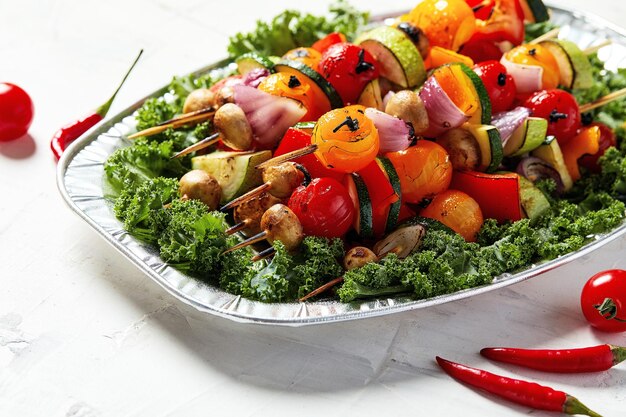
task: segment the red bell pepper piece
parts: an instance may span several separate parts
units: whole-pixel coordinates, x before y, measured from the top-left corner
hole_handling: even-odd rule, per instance
[[[485,218],[494,218],[500,223],[508,221],[516,221],[522,219],[522,212],[519,191],[519,178],[517,174],[513,173],[492,174],[470,171],[455,171],[451,183],[450,188],[465,192],[470,196],[478,203]]]
[[[486,20],[476,19],[477,30],[470,41],[475,40],[484,40],[496,42],[508,41],[516,45],[523,44],[525,31],[524,20],[524,13],[521,5],[520,0],[496,0],[491,12]]]
[[[311,133],[297,128],[289,128],[283,137],[273,156],[276,157],[305,147],[311,145]],[[293,162],[299,163],[307,169],[312,178],[331,177],[341,182],[345,174],[340,172],[330,170],[321,163],[314,154],[309,154],[293,159]]]

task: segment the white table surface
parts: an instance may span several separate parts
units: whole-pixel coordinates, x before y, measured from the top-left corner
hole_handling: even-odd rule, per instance
[[[435,354],[510,376],[530,379],[571,393],[605,416],[626,416],[626,366],[598,374],[561,376],[530,371],[485,361],[477,353],[482,346],[497,345],[556,348],[610,343],[626,345],[626,335],[604,334],[591,330],[582,318],[577,300],[584,281],[595,272],[612,267],[626,268],[626,238],[616,241],[576,263],[531,280],[481,296],[429,309],[367,320],[301,328],[277,328],[241,324],[199,313],[172,297],[127,261],[65,206],[55,184],[55,166],[48,144],[54,130],[99,105],[110,93],[140,47],[146,52],[110,111],[112,115],[169,81],[172,75],[186,73],[224,56],[228,35],[251,26],[256,18],[269,18],[286,7],[322,12],[329,2],[267,2],[189,0],[83,1],[0,0],[0,80],[19,84],[31,94],[37,110],[29,136],[0,147],[0,416],[285,416],[289,415],[362,416],[398,415],[519,416],[532,413],[528,408],[512,405],[452,381],[434,363]],[[619,0],[569,0],[567,5],[594,12],[618,24],[626,24],[626,3]],[[398,0],[358,2],[360,6],[379,13],[410,8],[413,4]],[[537,417],[552,413],[532,412]]]

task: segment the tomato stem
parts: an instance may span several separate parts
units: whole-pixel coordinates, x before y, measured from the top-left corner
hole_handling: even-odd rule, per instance
[[[620,322],[626,322],[626,320],[617,317],[618,310],[616,305],[612,298],[605,298],[603,302],[594,306],[598,311],[601,316],[608,320],[614,320]]]

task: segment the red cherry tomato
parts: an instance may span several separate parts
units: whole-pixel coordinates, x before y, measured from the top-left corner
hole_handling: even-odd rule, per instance
[[[21,137],[26,134],[32,122],[34,111],[34,107],[31,98],[22,88],[14,84],[1,82],[0,85],[0,141],[10,141]]]
[[[581,124],[581,119],[578,105],[575,99],[571,94],[559,89],[541,90],[534,93],[526,100],[524,106],[529,108],[534,116],[544,118],[548,120],[548,129],[547,134],[555,136],[561,146],[565,144],[576,135],[577,131]]]
[[[482,80],[490,99],[492,107],[492,112],[496,113],[508,110],[512,107],[516,92],[515,82],[512,76],[508,74],[505,67],[499,61],[490,60],[475,65],[473,69]]]
[[[619,332],[626,331],[626,270],[613,269],[600,272],[590,278],[582,289],[581,298],[581,306],[584,316],[591,325],[599,330],[610,332]]]
[[[343,185],[333,178],[314,178],[308,186],[300,186],[293,192],[288,202],[288,206],[296,215],[302,224],[303,230],[306,235],[320,236],[330,238],[341,237],[346,234],[352,225],[355,214],[355,208],[347,190]]]
[[[578,160],[578,164],[586,168],[590,171],[598,174],[601,170],[598,160],[605,152],[609,147],[613,146],[613,147],[617,146],[616,136],[612,129],[605,124],[600,122],[594,122],[588,126],[597,126],[600,130],[599,149],[597,153],[593,155],[586,155]]]
[[[371,54],[361,47],[350,43],[339,43],[331,46],[325,51],[319,64],[319,71],[337,91],[346,105],[356,103],[362,91],[369,82],[379,76],[378,64]]]
[[[503,54],[499,47],[494,42],[486,40],[470,40],[460,48],[459,53],[469,57],[476,63],[478,63],[490,60],[494,60],[499,61]]]

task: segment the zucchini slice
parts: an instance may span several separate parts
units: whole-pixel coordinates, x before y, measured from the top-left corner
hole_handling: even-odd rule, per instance
[[[193,157],[191,161],[192,169],[200,169],[205,171],[212,175],[218,182],[222,190],[222,198],[221,203],[223,204],[261,184],[262,180],[261,171],[254,168],[259,164],[273,157],[270,150],[256,152],[215,152],[210,154]]]
[[[524,121],[513,133],[504,146],[504,156],[519,156],[535,149],[542,145],[546,138],[548,123],[546,119],[534,117],[527,117]]]
[[[240,75],[244,75],[253,70],[259,68],[263,69],[267,69],[270,73],[274,73],[274,64],[269,58],[259,54],[252,52],[241,55],[241,56],[236,59],[237,69]]]
[[[282,60],[274,66],[274,67],[277,72],[286,72],[301,77],[307,78],[313,82],[310,83],[311,87],[314,91],[315,98],[327,103],[329,110],[343,107],[343,101],[333,86],[319,73],[301,62],[289,60]]]
[[[537,23],[547,21],[550,19],[549,13],[547,8],[542,0],[520,0],[520,4],[522,7],[524,14],[524,19],[531,23]]]
[[[361,46],[365,49],[376,59],[380,66],[380,75],[403,88],[413,88],[422,84],[426,78],[426,73],[424,63],[421,55],[418,49],[410,38],[401,30],[397,28],[389,26],[380,26],[360,36],[355,43]]]
[[[356,208],[356,214],[354,222],[354,228],[358,235],[363,238],[374,238],[373,219],[373,214],[372,205],[366,185],[362,178],[357,173],[353,173],[346,176],[345,184],[349,194]]]
[[[495,126],[489,125],[477,125],[466,123],[463,127],[470,131],[478,143],[481,153],[481,162],[478,170],[484,172],[493,172],[497,170],[501,163],[503,158],[503,149],[499,131]]]
[[[488,125],[491,123],[492,114],[491,103],[489,96],[483,82],[477,74],[468,66],[462,63],[450,64],[460,66],[465,75],[469,78],[476,94],[478,97],[481,108],[475,113],[469,121],[470,123]]]
[[[390,206],[385,228],[385,232],[389,233],[397,228],[401,206],[401,185],[399,177],[395,168],[389,159],[385,157],[378,157],[376,161],[386,175],[394,191],[400,198]]]
[[[540,45],[544,46],[554,56],[559,68],[560,84],[569,89],[585,89],[590,88],[593,84],[593,76],[592,67],[588,58],[575,43],[565,40],[555,39],[541,42]]]

